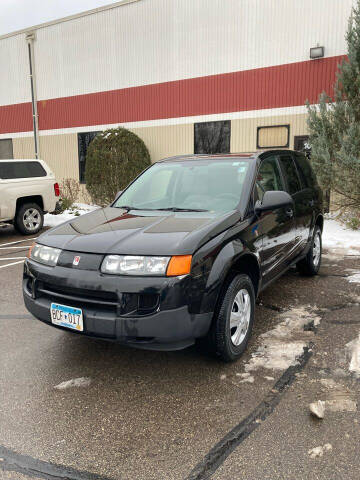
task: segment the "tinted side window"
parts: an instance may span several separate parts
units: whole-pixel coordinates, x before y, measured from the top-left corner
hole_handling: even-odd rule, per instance
[[[300,154],[296,154],[296,160],[298,165],[299,171],[301,171],[306,179],[307,184],[309,187],[313,187],[317,186],[317,182],[316,177],[313,171],[309,161],[306,157],[305,155]]]
[[[284,190],[284,186],[282,180],[276,157],[274,156],[270,156],[262,161],[258,173],[256,183],[256,187],[259,200],[261,201],[265,192],[272,190]]]
[[[36,161],[30,162],[22,162],[17,161],[15,162],[0,162],[0,178],[5,179],[17,179],[24,178],[43,177],[47,175],[46,171],[44,169],[40,163]]]
[[[300,182],[294,161],[291,154],[284,155],[280,155],[280,161],[287,180],[289,191],[290,194],[294,194],[301,190],[301,186]]]

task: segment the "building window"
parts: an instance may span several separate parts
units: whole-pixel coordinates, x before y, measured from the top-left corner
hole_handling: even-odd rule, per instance
[[[289,147],[290,129],[290,125],[275,125],[271,126],[261,126],[257,128],[257,149],[268,148],[285,148]]]
[[[7,159],[13,159],[13,148],[12,139],[0,139],[0,160]]]
[[[231,121],[218,121],[214,122],[194,123],[194,154],[203,154],[230,153],[230,145]]]
[[[96,131],[94,132],[78,133],[78,146],[79,168],[79,179],[80,183],[85,183],[85,169],[87,149],[91,142],[100,131]]]

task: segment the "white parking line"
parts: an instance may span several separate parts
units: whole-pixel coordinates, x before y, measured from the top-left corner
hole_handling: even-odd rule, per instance
[[[8,267],[22,263],[24,263],[24,260],[20,260],[22,261],[14,262],[9,264],[3,265],[0,266],[0,269]]]
[[[3,247],[8,245],[12,245],[20,243],[27,242],[34,240],[35,240],[39,237],[35,237],[31,238],[27,238],[22,240],[6,243],[0,244],[0,247]]]
[[[0,246],[0,250],[17,249],[22,249],[29,248],[32,246],[30,245],[24,245],[20,246],[12,246],[6,247]]]
[[[16,257],[5,257],[7,258],[0,257],[0,261],[4,261],[17,260],[24,259],[28,258],[23,256],[20,256]]]

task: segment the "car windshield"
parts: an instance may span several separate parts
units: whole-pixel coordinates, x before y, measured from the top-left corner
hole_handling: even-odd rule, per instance
[[[192,211],[208,211],[218,213],[224,213],[235,209],[239,203],[249,163],[248,159],[228,159],[211,160],[207,159],[157,163],[147,170],[132,184],[128,187],[115,203],[113,207],[147,210]]]

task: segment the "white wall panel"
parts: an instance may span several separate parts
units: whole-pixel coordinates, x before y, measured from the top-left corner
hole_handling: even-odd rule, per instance
[[[0,105],[8,105],[31,101],[28,54],[27,45],[24,34],[0,40]]]
[[[308,60],[310,47],[318,43],[325,46],[326,57],[345,53],[344,33],[353,0],[142,0],[140,2],[119,7],[38,30],[35,50],[38,92],[39,99],[62,97],[207,75]]]
[[[201,76],[309,60],[309,48],[317,44],[324,45],[326,57],[344,54],[346,50],[344,37],[353,0],[142,0],[136,3],[125,5],[68,21],[40,28],[36,31],[35,55],[38,95],[39,100],[69,96]],[[0,105],[30,101],[27,52],[24,33],[0,40]]]

